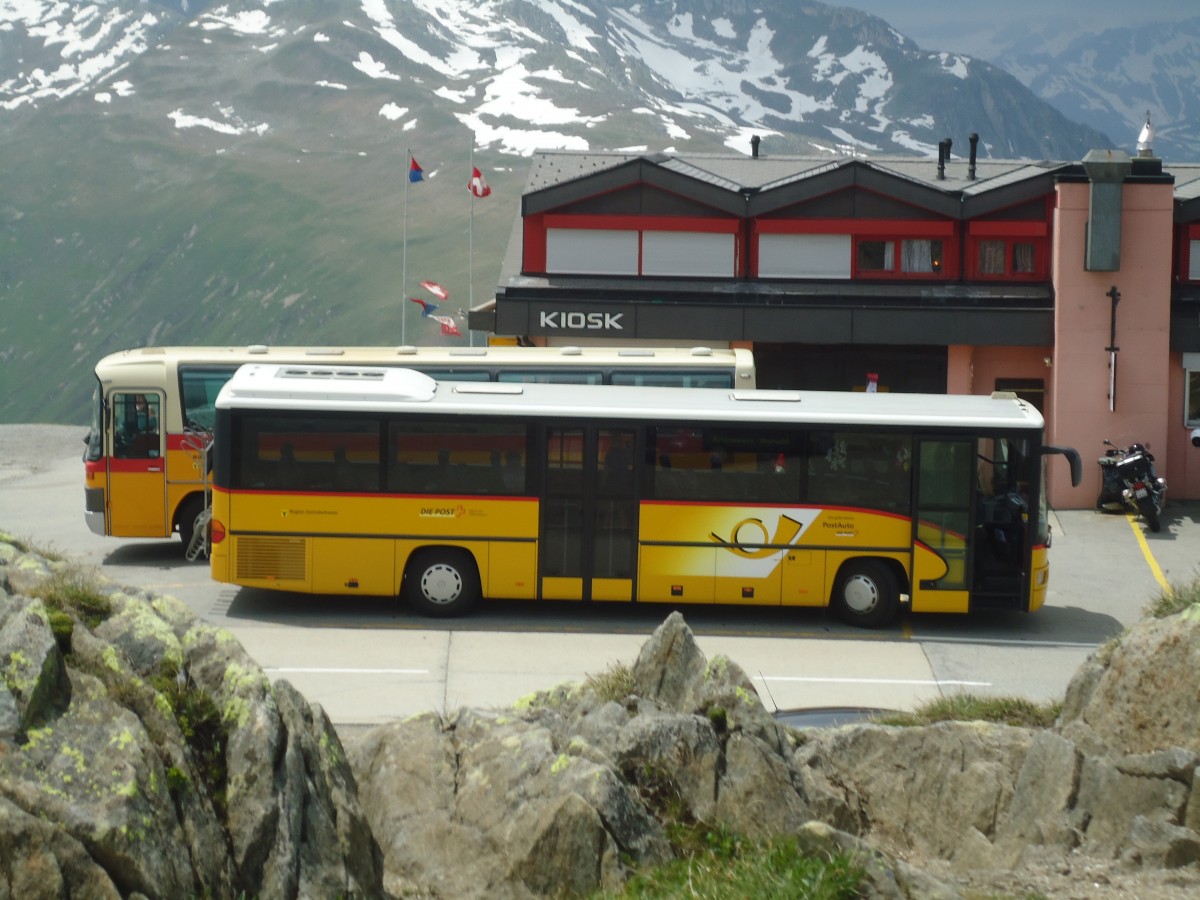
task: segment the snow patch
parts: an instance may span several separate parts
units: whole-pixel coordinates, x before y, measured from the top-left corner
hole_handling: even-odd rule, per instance
[[[263,135],[269,130],[269,126],[265,123],[253,125],[246,123],[234,114],[231,108],[214,104],[220,114],[224,117],[225,121],[219,121],[215,119],[190,115],[185,113],[180,109],[176,109],[168,115],[178,129],[198,127],[208,129],[218,133],[235,136],[249,134]]]

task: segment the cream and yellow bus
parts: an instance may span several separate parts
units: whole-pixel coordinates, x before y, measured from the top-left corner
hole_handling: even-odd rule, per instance
[[[223,384],[244,363],[307,363],[409,367],[440,379],[585,384],[628,384],[697,387],[754,387],[755,377],[752,353],[746,349],[561,347],[284,347],[250,346],[246,347],[147,347],[110,354],[96,364],[90,428],[85,455],[85,518],[93,533],[122,537],[168,538],[178,531],[191,557],[197,556],[203,541],[193,542],[197,519],[205,510],[207,481],[204,451],[211,436],[215,400]]]
[[[406,369],[254,364],[241,369],[217,396],[210,568],[218,582],[303,593],[400,596],[426,615],[458,615],[483,597],[554,601],[830,606],[849,622],[873,628],[891,622],[904,603],[917,612],[964,612],[984,608],[1032,611],[1043,605],[1047,591],[1049,530],[1044,485],[1044,457],[1065,453],[1078,480],[1078,453],[1044,445],[1042,415],[1014,395],[974,396],[766,391],[600,386],[583,391],[555,384],[451,383]]]

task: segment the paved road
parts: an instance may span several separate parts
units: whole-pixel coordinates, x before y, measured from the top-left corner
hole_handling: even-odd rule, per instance
[[[82,516],[82,427],[0,426],[0,529],[99,567],[114,580],[179,597],[207,621],[231,630],[272,678],[287,678],[311,700],[319,701],[339,727],[379,723],[427,710],[506,705],[531,692],[603,672],[616,662],[631,662],[647,636],[666,616],[668,607],[512,603],[488,604],[468,619],[445,622],[419,618],[389,599],[301,597],[215,584],[203,565],[184,561],[180,542],[102,538],[88,532]],[[683,612],[707,655],[727,654],[756,679],[765,702],[782,708],[853,706],[907,709],[946,692],[1017,695],[1040,701],[1060,699],[1072,674],[1089,652],[1135,620],[1165,582],[1186,582],[1200,575],[1200,504],[1169,506],[1163,531],[1155,536],[1124,516],[1067,510],[1056,514],[1048,607],[1033,615],[909,616],[893,631],[865,632],[836,623],[822,611],[686,608]]]

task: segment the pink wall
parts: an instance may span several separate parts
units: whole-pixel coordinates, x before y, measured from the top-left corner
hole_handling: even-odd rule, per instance
[[[1046,390],[1044,413],[1048,422],[1053,414],[1049,405],[1051,368],[1045,360],[1053,358],[1053,349],[1049,347],[997,347],[954,345],[948,351],[947,393],[989,395],[995,388],[998,379],[1027,379],[1044,381]]]
[[[1169,387],[1171,364],[1169,342],[1173,204],[1172,184],[1124,184],[1119,271],[1086,272],[1084,256],[1090,197],[1089,184],[1058,184],[1052,267],[1056,297],[1055,348],[1049,391],[1053,416],[1048,418],[1047,441],[1077,448],[1084,460],[1084,481],[1074,490],[1060,467],[1050,466],[1050,503],[1060,508],[1092,507],[1101,484],[1096,461],[1106,437],[1123,446],[1135,441],[1151,444],[1161,470],[1169,464],[1168,421],[1179,421],[1178,406],[1171,407]],[[1109,409],[1110,298],[1105,294],[1115,285],[1121,296],[1117,311],[1117,370],[1115,411]]]

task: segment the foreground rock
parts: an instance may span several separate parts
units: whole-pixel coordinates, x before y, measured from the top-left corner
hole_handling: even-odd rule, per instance
[[[565,686],[503,711],[462,710],[447,716],[428,714],[370,731],[351,749],[351,761],[362,787],[363,804],[384,853],[388,889],[397,894],[429,892],[437,896],[507,898],[585,894],[598,888],[618,888],[636,868],[666,862],[673,854],[662,825],[665,821],[717,823],[753,837],[795,834],[814,852],[852,851],[868,864],[875,897],[950,897],[953,892],[923,874],[837,829],[862,824],[843,796],[793,763],[798,738],[768,715],[743,669],[723,657],[706,660],[681,616],[674,612],[645,644],[633,668],[632,690],[618,701],[601,697],[593,687]]]
[[[284,682],[273,686],[230,635],[203,624],[174,599],[132,592],[21,550],[0,536],[0,867],[0,897],[249,896],[275,898],[331,896],[374,897],[382,895],[382,860],[359,806],[355,781],[330,722]],[[67,598],[61,605],[42,596]]]
[[[1200,616],[1195,612],[1145,624],[1094,657],[1074,680],[1060,726],[1046,731],[968,721],[907,728],[867,725],[800,733],[783,728],[766,712],[745,672],[726,658],[704,659],[682,617],[673,613],[643,647],[624,697],[607,700],[589,686],[560,687],[507,711],[431,714],[371,731],[350,751],[369,819],[385,855],[389,890],[461,897],[522,897],[580,893],[621,884],[633,868],[662,861],[672,854],[661,824],[668,819],[709,823],[759,838],[794,835],[811,851],[851,853],[866,867],[871,897],[953,897],[1004,885],[1009,892],[1069,896],[1200,896],[1200,764],[1196,670],[1200,657]]]
[[[681,615],[672,613],[646,642],[629,676],[555,688],[505,710],[460,710],[448,715],[427,714],[366,732],[346,755],[325,715],[282,681],[273,687],[231,636],[200,623],[178,601],[110,586],[19,549],[0,535],[0,897],[254,896],[263,898],[412,896],[514,898],[581,895],[622,885],[634,871],[672,859],[669,822],[721,827],[757,838],[792,836],[806,852],[849,854],[865,869],[867,896],[894,898],[1017,895],[1173,898],[1200,896],[1200,609],[1140,625],[1093,656],[1072,681],[1058,726],[1044,730],[958,722],[913,729],[867,725],[804,733],[782,727],[766,712],[746,672],[726,658],[705,659]]]

